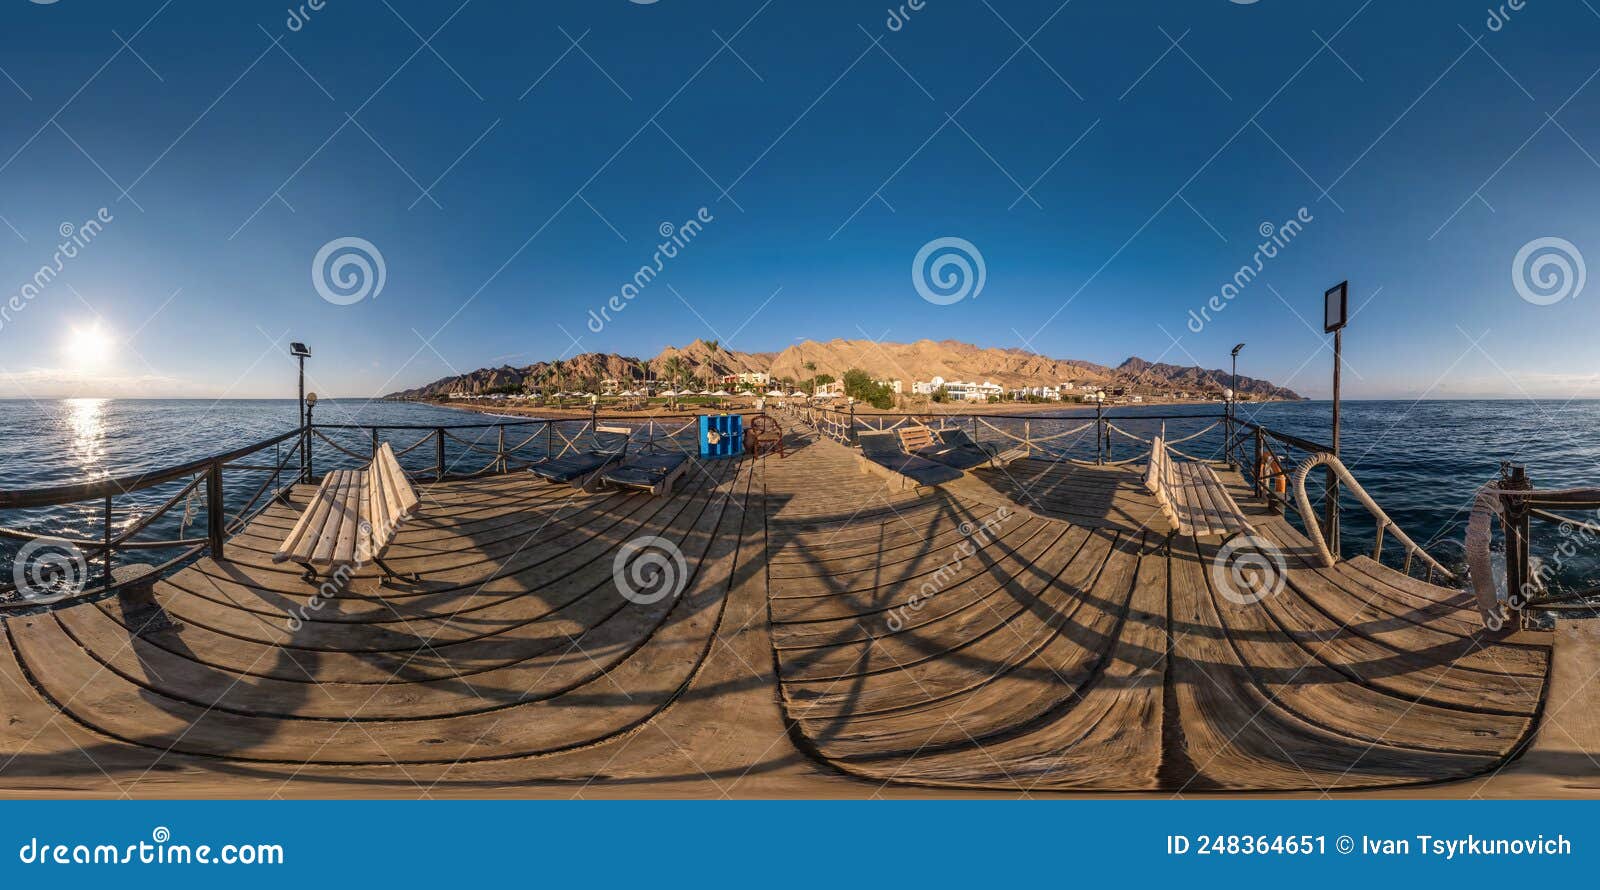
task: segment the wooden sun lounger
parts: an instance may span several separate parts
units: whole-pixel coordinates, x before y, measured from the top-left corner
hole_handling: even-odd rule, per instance
[[[601,426],[594,429],[598,445],[599,435],[620,436],[613,447],[601,447],[573,454],[548,457],[529,466],[530,471],[553,482],[581,486],[586,485],[602,470],[625,457],[631,429],[624,427],[609,427]]]
[[[305,567],[307,580],[316,580],[319,570],[355,569],[372,561],[384,571],[384,580],[399,576],[384,563],[380,556],[393,539],[401,522],[415,510],[419,499],[387,442],[383,443],[365,470],[337,470],[327,474],[273,558],[275,562],[292,561]]]
[[[688,455],[677,452],[635,456],[601,473],[602,481],[613,486],[647,492],[655,496],[669,495],[676,482],[688,469]]]
[[[932,486],[962,478],[961,470],[908,453],[902,446],[899,436],[895,431],[861,432],[857,437],[861,452],[858,461],[862,472],[876,473],[899,485]]]
[[[1167,517],[1181,534],[1204,538],[1226,538],[1239,533],[1253,533],[1252,527],[1211,466],[1195,461],[1174,461],[1169,454],[1163,437],[1157,435],[1153,440],[1150,460],[1144,478],[1144,485],[1157,499]]]

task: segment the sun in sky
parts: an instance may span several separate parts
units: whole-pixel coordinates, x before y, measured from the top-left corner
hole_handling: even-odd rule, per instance
[[[97,322],[88,325],[71,327],[62,345],[62,352],[65,359],[70,366],[78,368],[88,368],[101,366],[109,362],[116,350],[116,339]]]

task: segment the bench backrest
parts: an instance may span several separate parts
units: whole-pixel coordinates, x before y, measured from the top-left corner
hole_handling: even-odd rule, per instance
[[[595,444],[597,449],[606,452],[626,453],[633,431],[630,427],[597,425],[594,429]],[[607,439],[601,439],[604,435]]]
[[[1151,452],[1144,479],[1146,489],[1164,500],[1169,500],[1172,480],[1172,467],[1163,436],[1157,435],[1152,440]]]
[[[936,446],[938,443],[932,430],[928,426],[917,424],[900,428],[897,432],[902,446],[906,451],[911,452]]]
[[[416,509],[419,499],[399,464],[389,444],[385,442],[378,449],[366,471],[366,484],[367,502],[366,519],[369,527],[365,537],[367,552],[360,555],[363,562],[378,554],[392,541],[400,523]]]
[[[977,443],[971,438],[967,431],[959,427],[944,427],[935,431],[944,445],[960,448],[978,447]]]

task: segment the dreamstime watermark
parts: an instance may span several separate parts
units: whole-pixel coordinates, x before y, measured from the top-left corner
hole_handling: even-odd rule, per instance
[[[613,562],[613,579],[619,592],[623,598],[637,605],[651,605],[670,597],[675,598],[682,593],[688,582],[688,566],[683,553],[673,541],[657,536],[642,536],[628,541],[618,549]]]
[[[77,226],[65,221],[58,228],[61,238],[50,261],[40,266],[29,281],[25,283],[0,306],[0,331],[37,298],[62,274],[68,262],[73,260],[98,237],[115,217],[103,206],[94,217]]]
[[[1590,519],[1565,519],[1556,527],[1561,540],[1548,557],[1531,557],[1529,577],[1520,586],[1519,590],[1507,592],[1508,605],[1515,610],[1521,610],[1537,596],[1549,590],[1552,581],[1558,580],[1570,561],[1577,557],[1581,548],[1593,548],[1600,539],[1600,511],[1596,511]]]
[[[1586,266],[1582,254],[1573,243],[1562,238],[1551,236],[1528,241],[1515,255],[1511,271],[1513,284],[1519,296],[1528,303],[1540,306],[1552,305],[1580,293],[1586,282]]]
[[[285,863],[285,850],[282,844],[228,843],[216,846],[171,843],[171,832],[166,826],[158,826],[151,833],[151,840],[124,844],[102,843],[65,843],[33,838],[19,847],[19,862],[29,865],[178,865],[201,864],[248,865],[281,865]]]
[[[87,583],[89,571],[86,556],[75,544],[61,538],[43,537],[28,541],[18,551],[13,560],[12,579],[18,595],[25,601],[53,601],[74,596],[82,592]]]
[[[897,632],[904,628],[915,614],[921,611],[931,597],[941,592],[957,580],[965,560],[975,555],[978,549],[995,539],[1003,523],[1014,515],[1009,508],[1002,506],[997,509],[994,515],[976,525],[970,522],[963,522],[957,527],[962,540],[958,542],[951,557],[925,580],[910,596],[905,604],[889,609],[885,622],[891,632]]]
[[[1490,32],[1499,32],[1509,23],[1513,14],[1521,11],[1527,6],[1527,0],[1509,0],[1497,7],[1488,8],[1488,17],[1486,21],[1486,26]]]
[[[342,306],[351,305],[368,298],[376,298],[386,283],[387,270],[383,255],[373,243],[365,239],[351,236],[334,239],[326,243],[315,255],[311,268],[312,283],[320,296],[329,303]]]
[[[1254,535],[1239,535],[1226,542],[1211,559],[1210,572],[1214,588],[1227,600],[1238,605],[1250,605],[1275,596],[1283,590],[1287,580],[1287,566],[1283,553],[1271,542]]]
[[[328,0],[308,0],[297,7],[288,7],[287,12],[286,26],[290,32],[298,32],[303,29],[315,13],[322,11],[327,5]]]
[[[886,27],[892,32],[898,32],[904,28],[914,14],[923,10],[926,6],[928,0],[908,0],[898,7],[890,7],[887,11]]]
[[[973,243],[963,238],[948,236],[929,241],[917,252],[912,265],[912,281],[917,292],[927,302],[937,305],[950,305],[970,297],[975,299],[981,292],[986,282],[986,266],[983,255]]]
[[[715,217],[702,205],[694,217],[675,227],[671,222],[662,222],[657,229],[664,240],[658,244],[650,263],[641,266],[631,279],[627,282],[596,311],[591,309],[586,324],[590,331],[597,334],[602,332],[606,324],[613,321],[613,315],[621,312],[663,272],[667,262],[674,259],[697,238]]]
[[[1186,325],[1192,333],[1200,333],[1213,319],[1213,314],[1219,314],[1255,280],[1259,277],[1268,261],[1275,258],[1297,238],[1315,217],[1302,205],[1292,218],[1277,226],[1269,221],[1263,221],[1257,229],[1264,240],[1258,244],[1250,262],[1240,266],[1232,278],[1228,281],[1197,310],[1190,310]]]

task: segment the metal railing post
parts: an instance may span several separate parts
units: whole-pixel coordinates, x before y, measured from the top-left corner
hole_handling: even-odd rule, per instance
[[[312,431],[312,415],[313,405],[309,404],[306,407],[306,421],[304,441],[304,453],[305,483],[311,483],[315,479],[313,460]]]
[[[1325,520],[1324,539],[1329,551],[1333,554],[1335,559],[1342,559],[1339,534],[1339,524],[1340,518],[1338,477],[1330,466],[1327,471],[1325,483]]]
[[[1252,471],[1254,479],[1254,493],[1257,498],[1264,498],[1267,487],[1263,478],[1263,474],[1265,466],[1263,453],[1264,447],[1264,436],[1262,431],[1259,427],[1254,430],[1254,461],[1252,467]]]
[[[103,563],[107,587],[112,583],[112,545],[113,537],[112,514],[112,495],[106,495],[103,512],[104,528],[104,541],[105,551],[103,557]]]
[[[1095,433],[1097,450],[1096,457],[1096,462],[1098,466],[1104,463],[1105,457],[1103,448],[1105,441],[1105,435],[1103,413],[1103,407],[1101,403],[1096,401],[1096,412]]]
[[[435,481],[442,481],[445,474],[445,433],[443,427],[437,427],[435,431],[436,470]]]
[[[371,430],[371,453],[374,458],[376,457],[379,447],[379,427],[373,427]]]
[[[208,468],[206,481],[207,495],[207,509],[208,543],[213,559],[221,561],[224,557],[224,536],[225,512],[223,502],[222,465],[220,461],[213,461]]]
[[[1524,496],[1512,494],[1502,496],[1505,508],[1504,534],[1505,538],[1506,593],[1508,597],[1518,597],[1517,604],[1525,603],[1532,594],[1529,572],[1529,529],[1530,512]],[[1524,466],[1507,464],[1503,467],[1501,488],[1518,491],[1532,490]]]
[[[498,470],[501,474],[506,472],[505,431],[505,427],[502,423],[498,428],[497,457]]]

